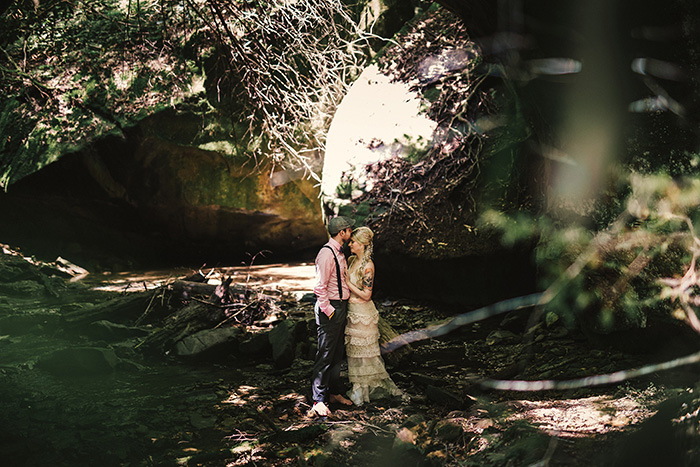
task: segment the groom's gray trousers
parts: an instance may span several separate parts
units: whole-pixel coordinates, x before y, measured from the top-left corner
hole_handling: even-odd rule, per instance
[[[335,312],[330,319],[320,309],[318,301],[314,308],[317,331],[317,338],[318,348],[315,362],[312,372],[312,396],[314,402],[328,402],[329,394],[339,394],[344,391],[340,381],[340,374],[341,366],[345,353],[344,337],[347,318],[348,300],[330,300]]]

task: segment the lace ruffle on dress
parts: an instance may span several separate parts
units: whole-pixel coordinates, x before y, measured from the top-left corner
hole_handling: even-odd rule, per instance
[[[352,387],[347,396],[358,406],[373,399],[377,399],[391,395],[396,396],[402,395],[401,391],[389,377],[380,354],[378,325],[379,315],[373,302],[355,303],[351,300],[348,306],[348,317],[345,334],[345,340],[348,363],[348,377]],[[361,282],[353,280],[352,273],[351,280],[355,283]]]

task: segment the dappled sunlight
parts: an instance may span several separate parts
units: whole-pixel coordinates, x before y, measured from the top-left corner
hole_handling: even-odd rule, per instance
[[[232,283],[252,288],[262,292],[271,291],[290,294],[298,298],[313,290],[315,269],[313,263],[276,263],[278,264],[229,267],[222,267],[214,269],[205,268],[201,271],[205,277],[208,284],[219,285],[223,277],[233,277]],[[97,290],[116,292],[142,292],[146,290],[157,289],[178,279],[182,279],[198,272],[187,268],[174,268],[172,269],[135,272],[128,272],[93,274],[86,277],[83,283]]]
[[[286,263],[284,264],[277,264],[253,266],[249,267],[240,267],[227,269],[228,273],[235,276],[234,282],[244,284],[251,287],[256,288],[266,289],[271,287],[283,293],[291,293],[299,298],[313,289],[315,277],[315,267],[313,263]],[[212,279],[213,284],[217,279]]]
[[[227,404],[232,404],[238,406],[243,406],[260,398],[258,394],[259,388],[245,385],[241,385],[236,390],[229,394],[228,398],[221,402]]]
[[[133,271],[127,271],[115,273],[107,272],[100,274],[92,274],[86,277],[83,281],[85,284],[96,290],[112,292],[142,292],[146,290],[157,289],[176,279],[192,274],[192,270],[183,268],[175,268],[177,269],[163,270],[143,271],[139,272]]]
[[[596,396],[578,399],[550,400],[521,400],[510,402],[511,407],[515,411],[510,420],[524,420],[553,436],[573,438],[618,432],[624,431],[652,416],[655,412],[639,402],[628,396],[617,398],[606,396]]]

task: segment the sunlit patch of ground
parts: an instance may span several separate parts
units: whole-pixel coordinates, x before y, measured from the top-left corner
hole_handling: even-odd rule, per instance
[[[229,267],[202,270],[209,284],[220,284],[223,277],[233,276],[233,284],[245,285],[262,291],[273,290],[282,293],[289,293],[298,298],[313,290],[315,269],[313,263],[280,263],[278,264]],[[175,280],[184,278],[198,272],[191,269],[183,268],[134,272],[127,272],[96,274],[92,274],[83,279],[86,284],[97,290],[120,292],[135,292],[159,288]]]
[[[596,396],[580,399],[550,400],[540,400],[534,401],[522,400],[510,402],[511,408],[515,411],[511,418],[515,420],[523,419],[551,435],[561,437],[580,437],[607,433],[624,430],[643,421],[653,415],[655,411],[629,397],[614,398],[610,396]]]
[[[94,289],[112,292],[140,292],[157,288],[175,280],[194,273],[194,271],[184,268],[174,269],[146,271],[131,271],[114,273],[108,272],[100,274],[91,274],[85,277],[82,282]]]
[[[251,401],[256,400],[259,396],[256,394],[257,388],[245,385],[243,385],[236,390],[231,392],[227,398],[221,403],[232,404],[238,406],[244,405]]]
[[[286,264],[278,264],[231,268],[227,274],[235,274],[234,282],[247,285],[251,287],[263,289],[272,288],[284,293],[292,294],[298,297],[313,290],[315,275],[315,267],[313,263],[290,263]],[[221,278],[214,278],[210,280],[213,283]]]

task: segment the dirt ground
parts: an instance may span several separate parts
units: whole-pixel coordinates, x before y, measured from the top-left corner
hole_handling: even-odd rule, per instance
[[[0,407],[4,416],[0,436],[0,456],[17,466],[70,465],[142,466],[333,465],[373,466],[380,465],[515,465],[648,465],[638,459],[652,445],[643,441],[649,432],[654,440],[676,427],[697,425],[692,389],[697,381],[697,366],[685,366],[618,383],[573,389],[532,392],[492,390],[481,384],[486,380],[569,380],[619,371],[682,356],[697,347],[699,341],[675,328],[644,335],[642,345],[632,346],[633,336],[594,340],[558,327],[537,326],[528,334],[529,312],[516,312],[467,325],[441,337],[412,343],[410,348],[385,356],[389,372],[406,397],[382,400],[360,407],[331,406],[333,414],[325,419],[309,418],[307,397],[313,354],[313,335],[304,336],[297,347],[297,356],[289,368],[276,368],[267,353],[243,355],[233,352],[196,360],[139,352],[139,338],[105,341],[87,332],[68,332],[64,320],[77,310],[92,310],[96,303],[142,296],[150,300],[166,283],[193,271],[171,270],[87,277],[68,283],[55,298],[35,293],[31,298],[8,295],[0,298]],[[303,299],[313,278],[313,267],[308,264],[247,267],[227,270],[226,274],[277,297],[276,319],[313,320],[312,304]],[[381,296],[375,301],[383,317],[399,334],[440,323],[466,310]],[[103,374],[63,375],[41,365],[42,358],[62,348],[109,348],[120,358],[114,370]],[[694,450],[671,440],[656,447],[642,461],[658,456],[666,465],[695,465]],[[275,320],[247,327],[248,331],[261,332]],[[668,450],[684,453],[677,464]],[[124,316],[123,325],[134,324],[134,316]],[[208,279],[217,284],[216,273]]]

